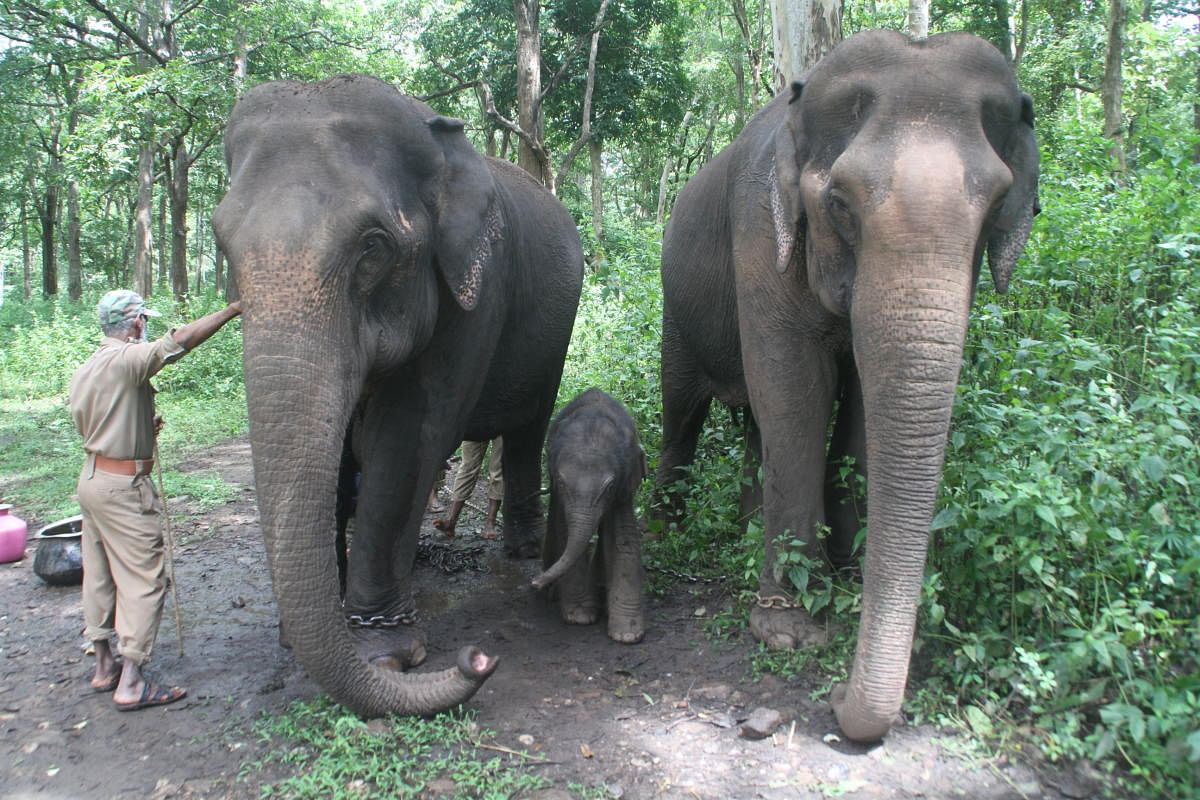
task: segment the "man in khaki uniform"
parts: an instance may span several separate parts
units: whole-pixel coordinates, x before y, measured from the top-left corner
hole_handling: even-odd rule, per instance
[[[146,339],[147,317],[160,317],[133,291],[117,290],[106,293],[97,306],[104,337],[98,350],[75,371],[70,384],[69,406],[87,456],[76,488],[83,515],[82,548],[84,571],[82,595],[87,637],[95,644],[96,665],[91,684],[98,691],[112,691],[118,710],[132,710],[174,702],[186,696],[185,688],[159,686],[143,674],[142,666],[151,655],[162,614],[165,593],[163,536],[159,516],[162,507],[151,478],[155,439],[163,420],[155,415],[153,375],[206,340],[241,311],[237,302],[170,332],[152,342]],[[123,665],[116,660],[109,642],[114,630],[118,636]]]
[[[457,523],[463,507],[474,491],[489,443],[464,440],[461,445],[462,459],[456,474],[451,496],[451,506],[447,517],[433,520],[434,527],[444,532],[447,537],[455,537]],[[487,486],[488,505],[481,538],[491,540],[498,538],[495,526],[498,511],[504,495],[502,468],[502,436],[491,440],[491,451],[488,465]]]

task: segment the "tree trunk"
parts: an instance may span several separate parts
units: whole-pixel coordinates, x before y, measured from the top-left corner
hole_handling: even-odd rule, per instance
[[[81,230],[78,183],[72,178],[67,184],[67,216],[68,294],[69,300],[76,301],[81,300],[82,294],[81,263],[81,247],[80,242]]]
[[[67,185],[67,216],[68,298],[73,301],[79,301],[82,296],[81,259],[80,244],[81,228],[78,183],[73,174]],[[75,81],[70,79],[67,83],[67,100],[71,107],[68,117],[68,143],[73,137],[77,128],[79,115],[77,101],[77,93]]]
[[[154,161],[152,144],[145,140],[139,148],[138,171],[138,192],[135,210],[134,241],[134,264],[133,268],[135,291],[146,298],[153,293],[154,282],[152,248],[153,165]]]
[[[186,257],[187,235],[187,222],[186,217],[189,188],[188,183],[190,164],[186,145],[180,135],[173,144],[170,165],[166,172],[170,201],[171,237],[170,271],[172,290],[177,300],[185,297],[188,291],[188,281]]]
[[[1025,51],[1028,40],[1029,26],[1029,0],[1021,0],[1019,37],[1014,46],[1013,69],[1015,74],[1018,70]]]
[[[836,0],[771,0],[775,54],[772,82],[777,94],[799,78],[842,39],[841,3]]]
[[[539,19],[540,7],[539,0],[513,0],[518,36],[516,60],[517,66],[518,125],[530,138],[521,137],[518,146],[518,165],[542,183],[553,190],[553,177],[545,160],[544,151],[539,154],[538,149],[544,141],[543,114],[539,100],[541,93],[541,57]]]
[[[929,0],[909,0],[908,6],[907,29],[910,36],[914,39],[926,39],[929,34]]]
[[[604,237],[603,228],[603,173],[602,156],[603,146],[602,141],[593,137],[590,142],[591,170],[591,192],[593,227],[596,239],[602,241]]]
[[[157,217],[156,221],[157,231],[156,247],[157,253],[157,282],[160,286],[166,284],[168,280],[168,263],[166,226],[167,212],[167,197],[169,193],[169,181],[164,174],[164,185],[158,197]],[[165,158],[164,162],[169,163]]]
[[[23,300],[30,301],[32,294],[32,258],[29,234],[28,204],[26,197],[21,198],[21,228],[23,271]]]
[[[560,184],[566,181],[570,170],[579,152],[591,139],[591,127],[592,107],[595,83],[596,64],[600,32],[610,0],[602,0],[593,27],[593,32],[591,36],[584,97],[582,107],[581,131],[579,137],[570,147],[561,164],[555,184]]]
[[[1194,129],[1197,134],[1200,134],[1200,57],[1197,61],[1195,92],[1193,104],[1193,119]],[[1194,148],[1193,159],[1194,163],[1200,164],[1200,137],[1198,137]]]
[[[59,210],[58,182],[61,171],[61,158],[59,152],[59,134],[57,129],[53,134],[49,143],[49,157],[48,168],[45,178],[46,184],[41,203],[38,207],[38,213],[41,225],[42,271],[42,291],[44,297],[52,297],[58,293],[58,269],[55,233]]]
[[[1122,110],[1123,81],[1122,72],[1122,61],[1127,9],[1123,0],[1109,0],[1108,38],[1104,74],[1101,85],[1101,96],[1104,113],[1104,128],[1103,135],[1111,141],[1109,152],[1115,163],[1115,170],[1118,175],[1123,175],[1127,168],[1124,147],[1124,126]]]
[[[197,203],[195,210],[195,223],[194,234],[195,250],[193,258],[196,272],[195,293],[200,294],[203,288],[203,261],[205,249],[204,244],[205,237],[204,232],[204,209],[202,203]]]
[[[698,99],[698,95],[693,97],[686,111],[675,140],[674,145],[665,158],[659,182],[656,215],[656,224],[661,227],[664,220],[669,178],[676,161],[675,153],[681,151],[686,141],[692,119],[694,115],[694,107]]]

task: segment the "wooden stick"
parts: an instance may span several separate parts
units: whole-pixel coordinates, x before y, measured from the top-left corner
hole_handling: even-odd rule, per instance
[[[184,656],[184,644],[182,632],[180,604],[178,597],[174,566],[174,543],[169,514],[167,507],[167,497],[162,472],[162,462],[157,441],[156,439],[154,449],[154,457],[158,480],[164,532],[167,577],[170,584],[179,654],[180,658]]]

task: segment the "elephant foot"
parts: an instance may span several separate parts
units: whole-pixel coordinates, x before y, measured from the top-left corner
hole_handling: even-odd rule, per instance
[[[427,659],[426,638],[424,631],[414,626],[402,626],[395,628],[386,629],[378,628],[351,628],[350,632],[358,654],[372,665],[389,671],[402,672],[422,664]]]
[[[750,629],[755,638],[773,649],[796,649],[801,647],[824,644],[827,639],[825,628],[817,623],[807,612],[800,608],[764,608],[757,605],[750,613]]]
[[[593,624],[599,619],[599,609],[594,605],[565,605],[560,608],[562,620],[568,624],[579,625],[588,625]]]
[[[526,536],[518,535],[508,535],[506,530],[504,540],[504,551],[510,558],[524,559],[541,558],[541,535]]]
[[[609,638],[619,643],[632,644],[640,642],[644,636],[644,627],[643,620],[639,617],[632,619],[620,619],[609,616],[607,631]]]

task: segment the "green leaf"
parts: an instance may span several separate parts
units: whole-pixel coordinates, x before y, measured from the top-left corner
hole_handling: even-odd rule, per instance
[[[1156,455],[1147,455],[1140,458],[1139,465],[1149,479],[1156,482],[1162,480],[1166,472],[1166,463],[1162,458]]]
[[[994,731],[991,721],[985,712],[976,706],[971,705],[965,708],[964,713],[968,723],[973,731],[978,735],[982,737],[988,737],[992,735]]]
[[[959,507],[956,505],[949,505],[940,510],[933,519],[930,526],[930,531],[935,531],[950,527],[957,522],[959,515]]]
[[[1044,504],[1037,504],[1034,509],[1037,516],[1051,526],[1056,529],[1058,528],[1058,521],[1052,509]]]

